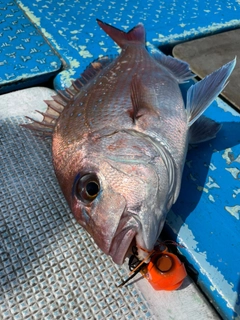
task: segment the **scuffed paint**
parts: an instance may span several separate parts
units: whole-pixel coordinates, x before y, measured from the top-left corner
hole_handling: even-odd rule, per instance
[[[87,48],[84,44],[83,46],[81,45],[78,47],[80,48],[79,55],[84,58],[91,58],[94,56],[87,50],[85,49]]]
[[[212,172],[213,171],[217,169],[217,167],[212,163],[210,163],[209,168]]]
[[[228,206],[226,206],[224,207],[226,211],[227,211],[234,217],[238,220],[239,220],[240,205],[236,205],[232,207]]]
[[[220,295],[228,308],[237,313],[240,314],[240,305],[236,305],[236,301],[238,301],[238,292],[234,290],[232,284],[227,282],[222,273],[215,267],[209,263],[207,253],[200,251],[198,247],[198,243],[195,238],[191,230],[188,225],[184,222],[180,216],[176,214],[171,210],[168,215],[168,223],[171,227],[174,233],[178,234],[177,241],[185,246],[187,251],[191,258],[195,263],[198,267],[201,273],[206,276],[210,283],[209,287],[211,291],[217,291],[218,295]],[[187,238],[187,242],[183,241]]]
[[[76,76],[76,71],[77,69],[80,65],[79,61],[75,60],[77,59],[73,59],[70,57],[68,57],[69,62],[71,67],[67,70],[65,70],[61,72],[62,88],[69,87],[71,86],[71,81],[76,79],[76,78],[80,76],[78,73]]]
[[[73,30],[69,32],[72,34],[80,34],[82,32],[79,30]]]
[[[57,50],[62,50],[62,49],[51,34],[47,31],[46,30],[45,28],[41,27],[41,19],[35,16],[33,12],[26,6],[20,1],[18,1],[18,4],[25,13],[34,24],[41,29],[42,34],[52,42]]]
[[[5,85],[9,83],[11,84],[12,83],[12,79],[14,76],[14,81],[18,82],[19,81],[23,81],[25,79],[30,79],[34,76],[33,75],[30,71],[30,73],[24,73],[18,76],[12,75],[8,75],[7,81],[4,81],[4,80],[0,78],[1,85]],[[53,65],[51,65],[55,68],[56,65],[57,67],[57,64]]]
[[[206,186],[211,189],[212,188],[220,188],[220,186],[215,182],[213,178],[209,176],[208,179],[208,183],[206,183]]]
[[[196,36],[199,36],[199,34],[204,34],[206,37],[206,35],[214,33],[221,29],[228,29],[236,27],[236,25],[239,25],[240,21],[240,20],[239,20],[234,19],[227,22],[221,23],[214,23],[210,25],[204,27],[192,28],[191,29],[187,31],[185,30],[181,33],[170,34],[166,36],[160,33],[157,33],[158,38],[153,38],[152,41],[157,42],[162,44],[165,43],[176,43],[185,39],[190,39]]]
[[[200,191],[204,191],[202,192],[208,193],[209,192],[207,188],[201,186],[197,186],[197,190]]]
[[[234,179],[239,180],[240,180],[240,170],[238,168],[234,167],[235,168],[225,168],[226,171],[230,172]]]
[[[56,61],[54,61],[50,63],[52,67],[56,68],[56,70],[58,66]]]
[[[27,15],[32,22],[38,26],[40,26],[40,20],[42,20],[38,17],[36,17],[32,11],[20,1],[18,1],[18,5],[23,9],[21,10],[24,10]]]
[[[234,194],[233,193],[233,198],[236,198],[239,193],[240,195],[240,188],[233,190]]]
[[[24,15],[21,9],[15,2],[6,2],[4,8],[1,8],[1,30],[0,34],[1,38],[1,46],[0,51],[1,55],[0,60],[0,80],[1,84],[0,89],[0,94],[13,90],[19,89],[31,85],[35,85],[43,81],[47,81],[52,76],[61,69],[61,62],[59,57],[54,52],[50,46],[45,40],[40,31],[36,28],[36,24],[40,22],[40,18],[36,18],[33,24],[28,17]],[[13,83],[13,87],[8,85]]]
[[[237,158],[235,158],[234,162],[240,163],[240,155],[238,155]]]
[[[104,52],[105,54],[108,50],[108,48],[101,47],[101,50],[105,51]]]
[[[209,195],[208,198],[211,202],[215,202],[215,200],[213,196],[211,195]]]
[[[234,159],[233,158],[233,153],[231,148],[227,148],[222,155],[222,157],[226,162],[227,164],[231,164]]]
[[[194,178],[194,177],[191,173],[190,175],[190,179],[193,181],[196,181],[198,179]]]
[[[232,108],[221,100],[220,98],[216,98],[218,99],[216,100],[219,108],[220,108],[226,112],[232,113],[230,114],[236,117],[240,117],[240,113],[239,113]]]
[[[192,160],[188,161],[187,160],[186,165],[190,168],[191,168]]]

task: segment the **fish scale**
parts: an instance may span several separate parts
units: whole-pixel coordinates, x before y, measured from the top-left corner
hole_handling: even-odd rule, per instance
[[[199,143],[215,137],[221,126],[208,118],[201,116],[204,111],[223,89],[237,61],[232,61],[188,89],[186,107],[178,84],[184,82],[194,77],[187,63],[163,54],[156,50],[151,50],[151,54],[145,49],[145,31],[143,25],[139,24],[126,33],[98,20],[100,27],[122,48],[122,52],[116,59],[106,58],[99,58],[88,67],[79,79],[75,80],[70,88],[65,90],[48,102],[48,107],[42,123],[36,122],[25,126],[48,134],[52,132],[52,152],[54,169],[62,191],[77,221],[83,226],[103,252],[111,256],[114,262],[122,264],[134,241],[138,249],[138,259],[144,259],[152,251],[162,229],[168,212],[177,199],[180,189],[182,173],[189,142]],[[52,115],[53,110],[57,110],[58,117]]]
[[[98,106],[97,113],[94,112],[94,121],[99,127],[99,121],[108,123],[109,119],[117,124],[119,117],[125,116],[126,121],[125,122],[126,127],[131,127],[131,123],[129,117],[125,114],[131,107],[131,103],[129,86],[133,75],[138,72],[146,54],[145,49],[141,48],[137,51],[137,57],[136,54],[136,50],[128,50],[131,52],[123,52],[120,57],[117,58],[115,63],[111,70],[103,70],[102,74],[99,75],[96,83],[88,90],[93,90],[96,94],[89,97],[87,101],[83,101],[83,103],[87,119],[93,117],[92,110],[89,105]],[[100,106],[98,102],[99,97],[103,97]],[[143,68],[148,68],[150,64],[146,63]],[[118,105],[123,105],[123,108],[117,108]],[[122,128],[122,117],[119,124]]]

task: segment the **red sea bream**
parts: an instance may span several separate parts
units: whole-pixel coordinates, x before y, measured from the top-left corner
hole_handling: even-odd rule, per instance
[[[167,213],[178,198],[183,168],[188,144],[205,141],[215,137],[221,126],[202,115],[204,111],[223,89],[235,65],[235,59],[189,88],[185,106],[179,85],[193,77],[187,63],[166,55],[157,50],[152,50],[150,55],[145,46],[145,31],[143,25],[139,24],[127,33],[98,20],[99,25],[122,49],[121,54],[114,59],[106,57],[100,58],[91,64],[69,89],[64,90],[47,102],[48,108],[41,123],[36,121],[25,126],[52,135],[52,155],[55,172],[63,193],[75,217],[80,224],[93,238],[101,250],[108,255],[118,264],[122,264],[130,246],[135,243],[138,249],[138,255],[141,260],[152,250],[162,230]]]

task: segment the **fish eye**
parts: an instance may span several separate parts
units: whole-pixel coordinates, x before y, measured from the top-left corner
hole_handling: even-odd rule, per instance
[[[96,174],[92,173],[88,174],[87,174],[78,179],[75,189],[75,193],[78,199],[85,203],[89,203],[93,201],[96,198],[100,191],[100,184]]]

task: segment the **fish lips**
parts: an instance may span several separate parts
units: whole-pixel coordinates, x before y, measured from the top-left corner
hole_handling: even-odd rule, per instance
[[[117,264],[121,265],[124,261],[129,250],[131,244],[138,231],[139,227],[139,222],[137,221],[132,217],[125,217],[127,218],[122,218],[120,222],[114,237],[112,240],[109,252],[108,253],[112,258],[113,261]]]

